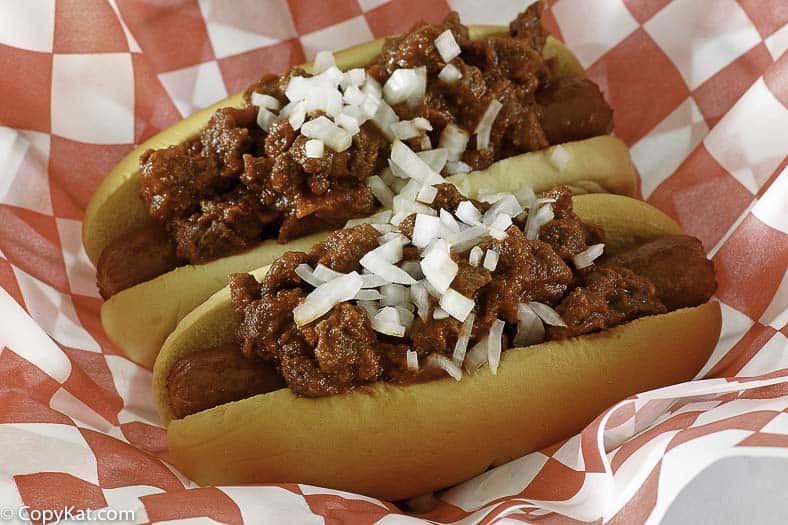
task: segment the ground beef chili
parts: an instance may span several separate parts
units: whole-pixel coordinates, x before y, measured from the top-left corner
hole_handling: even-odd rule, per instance
[[[283,243],[313,232],[340,228],[348,219],[372,214],[379,204],[365,182],[370,176],[379,174],[387,165],[390,143],[371,120],[363,124],[349,149],[338,153],[327,147],[322,158],[307,158],[304,149],[306,138],[293,129],[286,118],[273,120],[267,134],[256,123],[257,108],[251,105],[251,93],[270,95],[286,105],[285,90],[291,77],[308,75],[296,68],[281,75],[267,75],[246,90],[246,107],[218,109],[200,135],[179,145],[148,151],[140,158],[141,197],[150,216],[161,229],[155,236],[169,235],[177,257],[166,267],[144,268],[146,257],[125,259],[127,278],[121,283],[111,282],[112,271],[99,271],[99,288],[104,296],[147,279],[152,271],[167,271],[178,265],[204,263],[248,248],[272,237]],[[446,124],[453,123],[472,133],[491,100],[498,99],[503,105],[494,122],[488,148],[478,150],[473,135],[461,160],[474,169],[482,169],[499,159],[546,147],[552,144],[610,133],[613,116],[597,86],[587,79],[554,79],[551,61],[541,58],[547,35],[541,24],[542,3],[535,3],[513,21],[508,35],[471,41],[456,12],[449,14],[443,22],[435,24],[419,23],[404,35],[387,39],[378,60],[366,68],[367,74],[383,84],[397,68],[426,66],[428,77],[424,100],[412,107],[403,102],[392,107],[401,119],[424,117],[431,122],[430,143],[436,145]],[[437,78],[444,64],[434,42],[436,37],[450,28],[463,53],[450,62],[462,72],[462,78],[451,85]],[[122,251],[127,238],[123,235],[105,249]],[[417,152],[422,148],[422,142],[412,138],[406,143]],[[104,263],[121,264],[122,256],[107,256]]]
[[[498,263],[492,271],[483,266],[470,264],[468,251],[450,254],[459,267],[450,287],[474,301],[474,319],[469,348],[487,335],[496,318],[506,322],[502,345],[505,350],[516,334],[519,303],[537,301],[554,307],[567,326],[547,326],[546,339],[563,339],[602,330],[645,316],[706,302],[716,289],[712,263],[706,259],[697,239],[681,235],[663,237],[615,256],[599,259],[586,268],[576,269],[571,258],[604,239],[601,231],[585,224],[574,214],[568,188],[558,188],[542,196],[553,200],[554,218],[541,226],[537,239],[530,240],[522,233],[527,218],[518,217],[500,241],[489,237],[477,246],[498,252]],[[233,274],[231,281],[232,302],[239,324],[236,335],[243,354],[251,361],[264,363],[276,370],[288,387],[298,395],[313,397],[337,394],[376,381],[406,384],[445,376],[443,369],[424,365],[432,354],[451,357],[463,324],[452,317],[435,319],[436,299],[430,298],[430,312],[426,319],[416,316],[406,337],[392,337],[373,330],[370,315],[361,303],[343,302],[313,322],[297,327],[292,312],[313,289],[294,272],[298,264],[323,265],[340,272],[361,271],[360,259],[379,244],[380,232],[372,225],[364,224],[334,232],[308,253],[288,252],[275,262],[260,284],[249,274]],[[452,184],[437,185],[438,195],[431,205],[454,212],[463,199]],[[407,367],[407,351],[416,352],[422,365],[415,371]],[[401,222],[399,231],[408,237],[413,234],[413,218]],[[419,250],[406,245],[402,260],[419,259]],[[170,388],[184,390],[178,383],[189,379],[170,375]],[[490,208],[487,204],[471,200],[481,211]]]

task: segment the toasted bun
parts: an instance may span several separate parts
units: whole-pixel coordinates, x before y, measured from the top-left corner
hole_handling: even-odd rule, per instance
[[[404,387],[381,383],[345,394],[313,399],[295,397],[288,388],[228,404],[172,421],[166,381],[171,367],[185,355],[232,342],[236,324],[227,289],[221,290],[185,318],[167,340],[154,368],[154,392],[161,419],[168,424],[169,451],[175,463],[187,476],[201,484],[231,484],[249,482],[300,482],[353,491],[388,500],[407,498],[456,484],[497,465],[574,434],[609,405],[635,393],[691,379],[706,361],[718,339],[721,323],[719,305],[714,302],[661,315],[645,317],[600,333],[504,351],[497,375],[484,368],[457,381],[448,378]],[[615,195],[586,195],[574,197],[575,211],[585,222],[605,228],[608,247],[612,253],[665,234],[681,233],[674,221],[645,203]],[[259,280],[268,268],[252,272]]]

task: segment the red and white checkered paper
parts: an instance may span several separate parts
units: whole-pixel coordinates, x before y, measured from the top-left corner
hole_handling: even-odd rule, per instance
[[[729,457],[788,458],[788,276],[788,176],[785,157],[788,150],[788,4],[782,0],[563,0],[551,1],[545,24],[571,47],[615,108],[615,133],[628,143],[641,178],[642,196],[677,219],[687,231],[702,240],[717,268],[724,323],[721,342],[696,381],[639,395],[609,409],[575,437],[488,472],[443,494],[438,509],[425,517],[406,516],[390,503],[300,484],[198,488],[168,463],[165,432],[158,421],[151,394],[151,372],[128,361],[102,332],[93,270],[81,246],[80,225],[89,197],[111,167],[144,139],[198,109],[246,86],[266,71],[277,71],[311,58],[318,49],[336,49],[407,29],[417,20],[436,21],[455,8],[467,24],[506,24],[528,0],[321,0],[57,0],[3,0],[0,4],[0,308],[0,506],[134,510],[140,523],[205,517],[216,522],[315,523],[489,523],[660,522],[691,480],[714,463]]]

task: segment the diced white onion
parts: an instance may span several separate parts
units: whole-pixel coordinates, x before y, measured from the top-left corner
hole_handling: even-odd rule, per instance
[[[495,99],[493,99],[489,104],[476,127],[474,131],[477,137],[477,150],[484,150],[489,148],[489,142],[493,124],[498,114],[503,106],[502,103]]]
[[[304,148],[305,154],[307,158],[322,158],[324,154],[324,144],[321,140],[317,139],[311,139],[306,142]]]
[[[486,211],[481,222],[488,225],[492,225],[495,220],[498,220],[498,217],[503,214],[511,218],[519,215],[523,210],[515,196],[509,193],[506,193],[495,201],[493,205]]]
[[[432,146],[431,141],[429,136],[425,134],[421,138],[419,142],[419,145],[422,150],[425,151],[432,149]]]
[[[362,273],[361,276],[363,281],[362,288],[375,288],[390,283],[387,280],[377,275],[369,273]]]
[[[397,263],[402,259],[403,253],[402,248],[406,245],[407,238],[400,234],[385,242],[380,246],[372,250],[370,253],[381,256],[385,260],[393,264]]]
[[[466,297],[453,289],[449,288],[443,295],[439,303],[442,309],[446,311],[450,315],[459,321],[463,323],[472,310],[475,304],[473,300]]]
[[[543,341],[545,336],[545,331],[543,323],[539,317],[527,303],[520,303],[518,306],[518,319],[517,332],[513,341],[513,346],[526,346],[538,343]]]
[[[438,239],[433,247],[425,257],[421,260],[421,267],[426,279],[439,293],[444,294],[448,289],[458,272],[458,265],[451,259],[449,246],[447,242],[442,239]]]
[[[298,326],[302,326],[315,320],[328,312],[337,304],[353,299],[361,288],[362,284],[362,277],[356,272],[352,272],[320,285],[307,295],[303,302],[294,308],[293,313],[294,320]]]
[[[354,68],[345,72],[343,76],[343,82],[345,86],[360,86],[365,83],[366,77],[366,71],[362,68]]]
[[[381,255],[369,252],[360,261],[362,267],[390,282],[411,285],[416,282],[408,273],[388,261]]]
[[[406,145],[402,142],[398,140],[393,143],[391,150],[391,161],[409,177],[423,184],[439,184],[446,181],[423,160]],[[392,166],[393,171],[396,169]]]
[[[549,158],[550,163],[558,170],[561,171],[565,169],[570,159],[570,152],[560,144],[552,148]]]
[[[408,369],[414,371],[419,369],[418,355],[416,351],[410,350],[406,350],[406,361]]]
[[[403,303],[403,304],[395,306],[399,316],[399,320],[402,325],[406,327],[406,334],[410,329],[414,320],[414,314],[411,312],[412,306],[410,303]]]
[[[432,241],[440,236],[443,231],[443,228],[440,220],[438,217],[421,214],[417,214],[414,225],[412,242],[415,247],[424,248],[429,245]]]
[[[484,251],[478,246],[474,246],[469,253],[469,264],[474,267],[478,267],[481,262],[484,255]]]
[[[413,90],[408,97],[407,102],[408,106],[412,109],[417,107],[423,100],[426,92],[427,80],[427,70],[426,66],[420,66],[415,68],[416,78],[416,82]]]
[[[369,301],[373,301],[381,299],[381,294],[377,290],[369,289],[361,289],[354,298],[356,300]]]
[[[389,104],[394,105],[405,102],[417,87],[417,79],[416,70],[412,68],[401,68],[395,70],[390,76],[383,86],[383,96]]]
[[[415,117],[412,121],[414,125],[418,128],[422,130],[431,131],[433,128],[429,120],[423,117]]]
[[[391,125],[399,121],[399,117],[389,104],[382,100],[380,100],[377,105],[377,109],[372,118],[372,120],[380,130],[383,135],[390,141],[394,139],[394,135],[391,131]]]
[[[360,130],[359,123],[357,119],[347,114],[343,113],[334,119],[336,124],[347,131],[352,135],[357,134]]]
[[[304,122],[306,117],[306,104],[304,101],[300,101],[293,106],[288,115],[288,120],[290,124],[294,131],[296,131],[300,129]]]
[[[350,85],[344,92],[342,97],[344,102],[351,105],[355,106],[359,106],[363,103],[367,96],[355,85]]]
[[[264,108],[270,110],[276,111],[280,110],[281,106],[281,102],[279,100],[272,96],[255,92],[251,96],[251,104],[255,106]]]
[[[463,173],[468,173],[472,171],[472,167],[464,162],[460,161],[450,161],[446,163],[446,171],[449,175]]]
[[[498,214],[494,221],[490,226],[490,230],[496,230],[501,232],[505,232],[512,224],[512,220],[510,216],[505,214]]]
[[[438,148],[416,153],[416,155],[426,163],[431,169],[437,173],[440,173],[444,167],[448,158],[448,151],[443,148]]]
[[[399,121],[391,124],[390,129],[395,138],[402,140],[406,140],[418,137],[423,131],[414,125],[412,121]]]
[[[538,237],[540,229],[543,225],[553,220],[554,216],[554,213],[552,209],[552,205],[548,203],[540,207],[536,213],[529,213],[526,223],[525,233],[528,240],[536,240]]]
[[[601,256],[604,250],[604,243],[598,243],[590,246],[586,249],[573,256],[573,260],[575,268],[580,269],[591,266],[596,259]]]
[[[475,314],[469,313],[461,327],[455,346],[452,357],[453,362],[458,366],[462,367],[465,357],[469,341],[472,334],[472,330],[475,319]]]
[[[496,269],[498,263],[499,257],[498,252],[492,249],[488,249],[484,257],[483,267],[488,270],[492,272]]]
[[[406,330],[405,326],[400,323],[399,314],[395,308],[391,307],[385,307],[380,309],[378,313],[372,318],[371,323],[374,331],[395,337],[404,337]]]
[[[349,228],[361,224],[383,224],[387,223],[390,219],[392,214],[391,210],[384,210],[382,211],[370,216],[355,219],[351,219],[347,221],[344,227]]]
[[[439,35],[434,41],[436,48],[444,62],[448,63],[455,58],[460,55],[461,51],[460,47],[456,41],[451,30],[447,29]]]
[[[462,378],[462,369],[456,365],[453,361],[445,356],[434,353],[429,355],[427,361],[429,365],[442,369],[448,373],[453,378],[459,382]]]
[[[497,319],[492,324],[489,332],[487,345],[488,357],[488,363],[492,374],[496,375],[499,364],[502,350],[502,345],[501,341],[505,324],[503,320]]]
[[[467,131],[453,123],[448,123],[439,136],[439,147],[447,149],[448,155],[448,160],[453,161],[459,161],[467,147],[470,136]]]
[[[371,94],[365,94],[365,98],[360,106],[360,110],[364,116],[365,115],[367,119],[371,119],[375,116],[382,101],[379,97]],[[345,110],[351,109],[346,107]]]
[[[560,326],[564,327],[567,326],[558,313],[558,312],[548,305],[540,302],[530,301],[528,305],[539,317],[543,322],[552,326]]]
[[[438,75],[438,78],[442,81],[448,84],[452,84],[456,82],[462,78],[462,74],[460,70],[455,65],[451,64],[446,64],[441,70]]]
[[[318,263],[313,272],[313,273],[316,278],[326,282],[339,277],[346,275],[340,272],[338,272],[321,263]]]
[[[440,221],[443,228],[446,233],[451,234],[459,233],[461,231],[458,223],[452,214],[445,209],[441,209],[439,212]]]
[[[372,95],[378,99],[381,99],[383,95],[382,92],[382,87],[378,81],[374,77],[367,75],[364,83],[362,87],[362,92],[368,95]]]
[[[307,264],[303,263],[296,266],[294,271],[298,277],[299,277],[304,281],[314,287],[317,287],[324,283],[325,281],[316,277],[314,274],[312,268]]]
[[[380,202],[383,206],[388,208],[392,207],[394,194],[378,175],[375,175],[368,177],[366,183],[374,195]]]
[[[417,195],[416,200],[422,203],[427,204],[431,204],[437,196],[438,190],[433,186],[428,185],[424,185],[421,189]]]
[[[464,366],[467,371],[470,372],[477,370],[487,362],[488,358],[488,337],[485,337],[479,341],[469,350],[466,353],[464,361]]]
[[[488,229],[483,226],[473,226],[456,234],[447,235],[446,239],[451,245],[454,250],[458,252],[462,252],[471,248],[476,245],[489,235]]]
[[[430,298],[429,293],[424,282],[423,281],[419,281],[410,286],[410,297],[413,303],[416,305],[417,313],[421,319],[425,321],[429,319]]]
[[[358,306],[364,309],[368,317],[371,321],[377,313],[379,309],[378,301],[370,301],[358,300],[357,303]]]
[[[342,94],[336,89],[327,89],[321,86],[310,88],[305,98],[307,114],[312,114],[319,111],[324,112],[332,117],[336,117],[341,113],[343,105],[342,102]]]
[[[467,200],[460,202],[455,213],[456,217],[466,224],[473,225],[477,225],[481,224],[482,215],[480,211],[475,207],[471,201]]]
[[[395,284],[386,284],[380,287],[381,300],[381,306],[395,306],[400,305],[406,302],[408,298],[408,288],[400,284]]]
[[[271,123],[277,118],[277,115],[272,112],[264,107],[260,106],[258,110],[257,117],[257,123],[260,128],[267,132],[269,131]]]
[[[331,67],[335,66],[335,62],[334,57],[332,53],[328,51],[319,51],[316,55],[313,64],[313,73],[316,75],[322,73]]]

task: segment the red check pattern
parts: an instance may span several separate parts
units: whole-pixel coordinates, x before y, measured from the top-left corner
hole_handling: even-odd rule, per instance
[[[166,438],[151,400],[151,372],[127,361],[102,333],[93,269],[81,248],[80,225],[89,197],[112,165],[140,142],[186,115],[250,84],[264,71],[277,71],[310,58],[320,49],[336,49],[409,28],[417,19],[436,21],[455,8],[467,24],[506,24],[524,5],[522,1],[308,0],[170,0],[5,0],[0,11],[0,168],[0,503],[35,508],[132,509],[141,523],[206,517],[220,523],[376,523],[385,518],[405,523],[449,523],[469,518],[480,523],[658,522],[685,485],[697,474],[722,457],[755,455],[788,458],[788,205],[788,135],[788,4],[779,0],[552,0],[545,19],[550,30],[569,44],[615,108],[616,133],[628,143],[641,178],[641,196],[676,218],[688,232],[701,238],[718,268],[724,323],[721,342],[696,381],[642,394],[611,407],[577,436],[490,471],[441,495],[440,506],[427,516],[405,517],[394,505],[361,496],[302,485],[198,488],[169,465]]]

